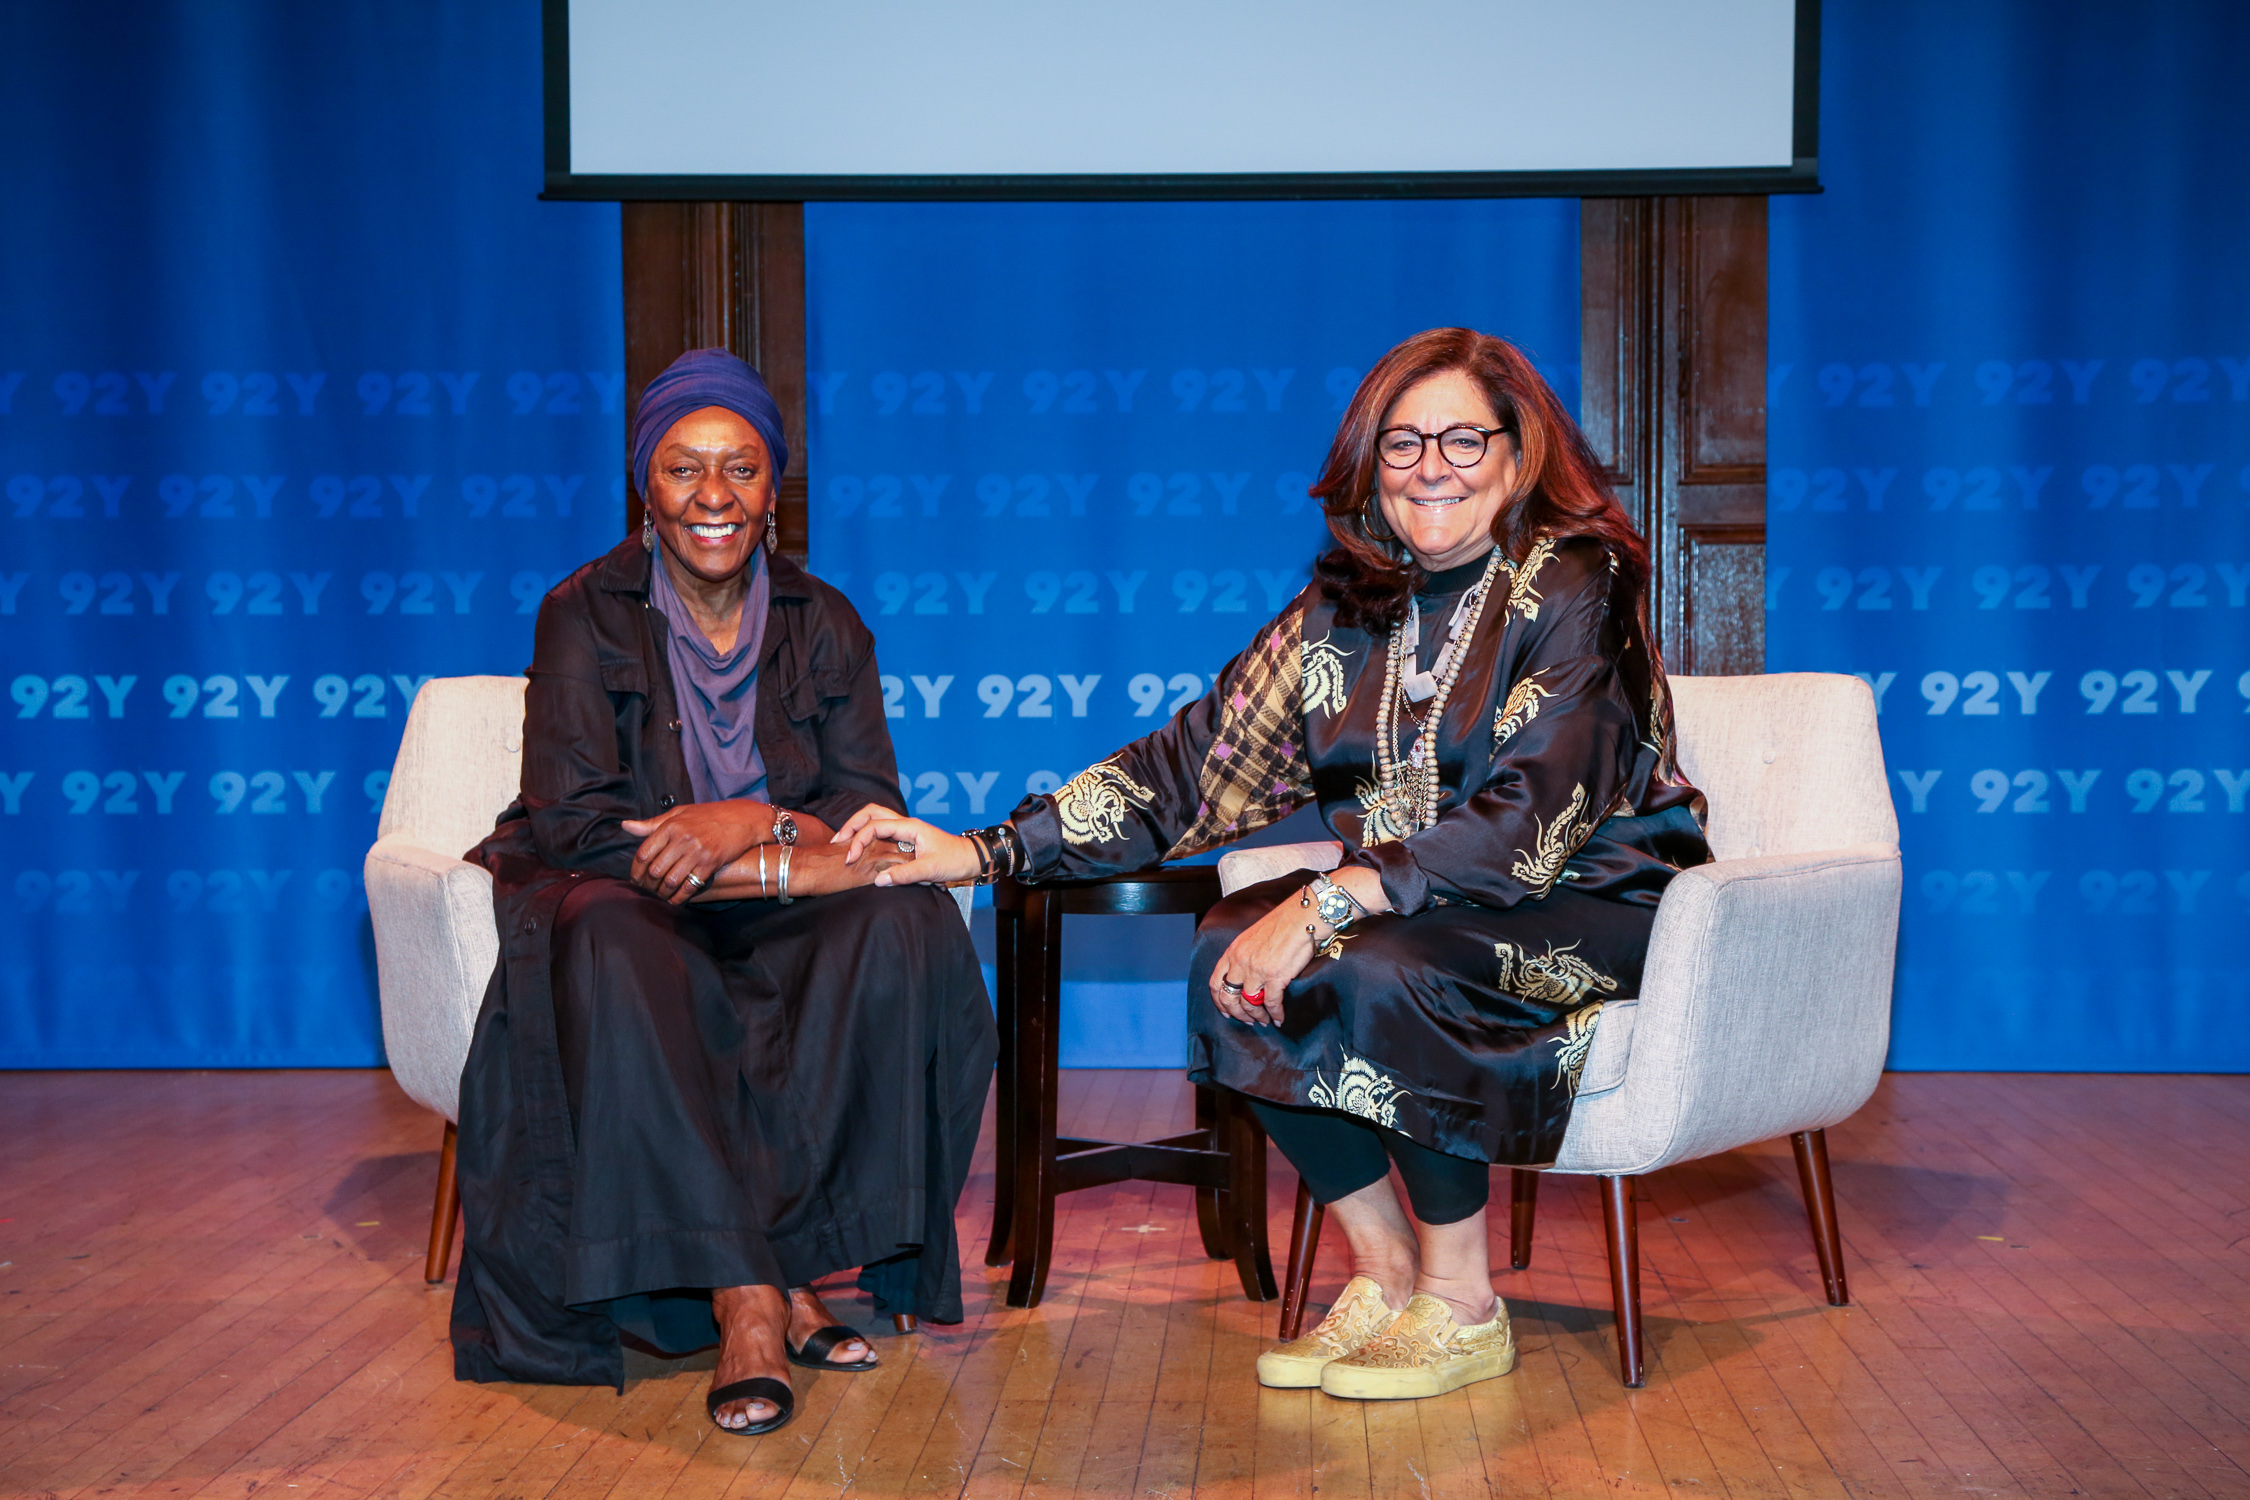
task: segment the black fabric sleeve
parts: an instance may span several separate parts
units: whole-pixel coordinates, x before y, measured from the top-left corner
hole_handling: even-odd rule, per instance
[[[632,858],[641,840],[622,831],[622,821],[645,815],[636,802],[635,782],[620,750],[618,712],[602,680],[591,624],[577,592],[558,590],[542,602],[535,629],[534,660],[527,673],[521,796],[539,858],[552,867],[629,879]]]

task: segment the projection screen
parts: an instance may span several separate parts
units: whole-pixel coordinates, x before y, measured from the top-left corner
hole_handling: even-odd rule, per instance
[[[1127,198],[1573,195],[1817,191],[1818,0],[1132,0],[1131,5],[1002,0],[546,0],[546,197],[586,199],[813,200],[936,198]]]

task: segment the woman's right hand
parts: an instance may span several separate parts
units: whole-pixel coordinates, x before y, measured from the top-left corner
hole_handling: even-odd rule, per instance
[[[879,886],[914,884],[952,884],[976,878],[980,865],[974,845],[967,838],[947,833],[921,820],[870,803],[834,834],[832,842],[846,845],[845,864],[857,864],[870,845],[881,839],[913,848],[913,858],[879,873],[872,882]]]

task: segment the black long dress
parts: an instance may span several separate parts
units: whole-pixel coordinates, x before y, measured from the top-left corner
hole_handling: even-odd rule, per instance
[[[965,1180],[996,1048],[991,1013],[967,933],[950,896],[928,888],[865,889],[812,899],[673,907],[628,883],[636,840],[618,826],[692,799],[664,642],[647,602],[653,557],[631,540],[569,577],[542,603],[527,691],[522,794],[469,858],[492,870],[502,949],[463,1073],[458,1159],[466,1239],[451,1328],[460,1379],[621,1385],[620,1328],[677,1353],[716,1341],[707,1290],[743,1284],[796,1285],[857,1265],[880,1310],[955,1322],[962,1316],[953,1210]],[[756,733],[774,803],[840,824],[868,802],[902,807],[870,635],[842,596],[778,555],[757,693]]]
[[[1636,598],[1598,540],[1540,541],[1495,578],[1436,738],[1437,820],[1404,836],[1378,783],[1377,742],[1386,733],[1405,756],[1401,724],[1380,722],[1389,637],[1335,624],[1335,607],[1314,583],[1220,673],[1210,693],[1158,730],[1013,814],[1035,879],[1127,871],[1225,844],[1312,800],[1351,861],[1377,871],[1394,913],[1361,920],[1289,985],[1281,1027],[1247,1027],[1215,1010],[1204,987],[1232,938],[1305,885],[1301,875],[1255,885],[1220,902],[1199,928],[1190,975],[1190,1077],[1276,1103],[1347,1111],[1451,1155],[1526,1166],[1555,1160],[1601,1003],[1635,995],[1658,900],[1675,870],[1707,861],[1698,793],[1671,769],[1669,703],[1637,623]],[[1434,579],[1423,613],[1435,628],[1483,570],[1483,560]]]

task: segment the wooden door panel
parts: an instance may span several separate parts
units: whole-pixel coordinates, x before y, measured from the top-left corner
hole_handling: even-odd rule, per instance
[[[1582,204],[1582,421],[1624,504],[1648,537],[1653,558],[1652,611],[1665,661],[1676,672],[1725,675],[1763,670],[1763,565],[1765,492],[1766,199],[1760,197],[1586,199]]]

